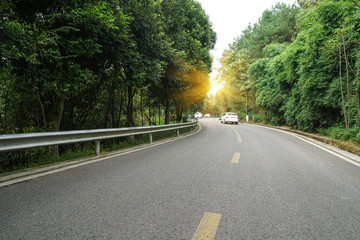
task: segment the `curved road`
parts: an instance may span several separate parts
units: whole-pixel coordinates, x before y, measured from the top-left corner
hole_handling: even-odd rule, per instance
[[[216,119],[202,119],[200,123],[202,128],[199,133],[182,139],[139,151],[0,188],[0,239],[184,239],[347,239],[360,239],[360,168],[291,135],[270,129],[243,124],[235,125],[223,125]]]

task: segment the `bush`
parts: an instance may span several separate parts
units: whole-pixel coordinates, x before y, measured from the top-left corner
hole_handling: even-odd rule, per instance
[[[254,118],[254,122],[257,123],[262,123],[264,120],[261,115],[255,114]]]
[[[336,127],[323,128],[317,129],[317,132],[328,137],[340,140],[352,140],[352,141],[360,143],[359,128],[357,127],[353,127],[348,130],[350,131],[347,131],[345,127],[341,126],[334,126]]]

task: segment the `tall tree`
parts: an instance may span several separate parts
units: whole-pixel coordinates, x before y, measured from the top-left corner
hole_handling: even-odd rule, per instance
[[[107,73],[111,70],[119,68],[121,52],[125,49],[124,43],[128,40],[128,20],[120,10],[104,1],[92,4],[75,1],[69,2],[48,2],[40,4],[35,4],[28,8],[24,8],[27,4],[20,1],[10,3],[11,9],[14,13],[12,17],[20,24],[23,30],[23,38],[13,39],[2,48],[8,49],[11,45],[19,52],[23,52],[23,56],[9,55],[5,58],[12,63],[12,72],[18,77],[14,84],[30,90],[36,98],[41,110],[44,128],[49,128],[60,131],[60,127],[66,100],[78,95],[85,86],[99,87],[106,79]]]
[[[260,59],[264,58],[268,59],[267,54],[274,54],[273,56],[279,53],[267,53],[273,51],[276,44],[281,44],[283,50],[284,46],[292,42],[296,35],[296,19],[299,9],[294,6],[288,6],[285,4],[277,4],[271,9],[264,12],[256,24],[245,29],[240,37],[235,40],[228,50],[224,52],[221,62],[222,66],[220,70],[222,80],[226,83],[227,87],[226,94],[238,95],[237,99],[238,105],[245,104],[245,117],[248,122],[249,118],[249,101],[254,102],[253,110],[255,107],[255,94],[257,90],[257,83],[256,74],[265,74],[265,72],[255,72],[260,68],[267,69],[263,65],[266,63]],[[275,44],[270,51],[270,47],[266,50],[268,45]],[[248,73],[253,64],[250,78]],[[257,93],[256,96],[262,96]],[[234,110],[237,108],[229,108]]]
[[[216,36],[212,28],[209,18],[199,3],[193,0],[188,0],[180,2],[175,0],[165,0],[161,2],[162,8],[162,12],[164,19],[164,30],[168,39],[168,51],[165,57],[168,62],[162,82],[165,90],[166,110],[166,124],[169,120],[169,105],[172,98],[175,102],[177,111],[177,119],[180,120],[185,107],[193,104],[204,98],[209,87],[209,81],[202,76],[207,75],[211,68],[211,63],[210,50],[214,47]],[[185,102],[182,93],[183,91],[187,91],[187,102]],[[199,88],[199,78],[201,83],[202,88]],[[190,91],[195,96],[189,96]]]

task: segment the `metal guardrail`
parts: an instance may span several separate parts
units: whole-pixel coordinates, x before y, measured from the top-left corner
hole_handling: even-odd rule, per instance
[[[83,130],[73,131],[66,131],[52,132],[36,133],[16,134],[0,135],[0,152],[5,152],[40,147],[52,146],[56,145],[76,143],[90,141],[95,141],[95,151],[98,156],[100,153],[100,140],[121,137],[145,134],[149,134],[149,142],[152,143],[152,133],[173,130],[177,130],[177,136],[179,136],[179,129],[191,127],[190,132],[197,124],[197,122],[190,122],[188,123],[174,124],[154,126],[108,129]]]

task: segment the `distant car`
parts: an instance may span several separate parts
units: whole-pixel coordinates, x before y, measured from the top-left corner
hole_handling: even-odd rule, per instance
[[[225,124],[227,123],[238,124],[238,117],[236,113],[232,112],[226,112],[221,118],[221,123],[225,123]]]
[[[194,118],[199,119],[197,118],[202,118],[202,113],[198,112],[196,112],[194,116]]]
[[[207,118],[211,118],[209,117],[212,115],[208,114],[203,115]]]

